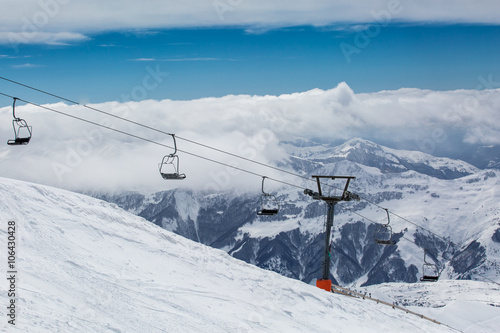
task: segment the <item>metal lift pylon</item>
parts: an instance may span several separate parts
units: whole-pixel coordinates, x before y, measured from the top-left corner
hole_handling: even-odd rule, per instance
[[[316,281],[316,286],[327,291],[331,292],[332,283],[330,276],[330,263],[331,259],[330,246],[331,239],[330,239],[334,218],[334,209],[336,204],[341,201],[359,200],[361,198],[357,195],[348,191],[348,187],[351,180],[356,178],[351,176],[325,176],[313,175],[312,178],[316,178],[318,188],[318,192],[314,192],[309,189],[304,190],[305,194],[310,196],[314,199],[324,201],[327,205],[327,216],[325,238],[324,258],[323,265],[323,271],[322,278]],[[341,195],[339,196],[324,196],[321,187],[321,179],[328,179],[332,180],[339,179],[345,179],[346,183]]]

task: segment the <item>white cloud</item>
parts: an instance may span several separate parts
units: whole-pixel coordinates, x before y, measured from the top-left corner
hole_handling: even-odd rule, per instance
[[[231,95],[219,98],[205,98],[191,101],[151,100],[124,103],[114,102],[92,105],[96,108],[205,144],[265,163],[275,163],[285,156],[277,141],[299,137],[320,139],[326,142],[362,137],[378,141],[428,143],[461,146],[464,142],[488,144],[500,144],[500,125],[496,120],[500,118],[500,89],[477,90],[437,91],[409,89],[362,94],[355,94],[346,83],[341,83],[335,89],[325,90],[315,89],[306,92],[274,96]],[[103,129],[32,106],[24,106],[20,103],[15,113],[33,126],[33,139],[28,146],[16,147],[0,146],[0,162],[5,176],[75,189],[114,188],[168,189],[182,184],[199,188],[234,187],[252,188],[259,192],[259,180],[252,176],[180,152],[180,169],[189,176],[183,182],[165,182],[158,174],[158,164],[164,155],[169,154],[172,150]],[[50,107],[172,146],[172,137],[92,112],[85,108],[57,103]],[[277,176],[271,170],[178,139],[179,149],[266,175]],[[5,141],[12,138],[11,106],[0,108],[0,137]],[[462,141],[454,143],[458,135]]]
[[[19,45],[24,44],[37,44],[60,45],[65,45],[86,40],[89,38],[80,33],[60,32],[53,33],[51,32],[34,31],[32,32],[0,32],[0,44],[6,44],[11,46],[15,48]]]
[[[4,55],[0,55],[0,58],[7,59],[24,59],[33,57],[31,55],[15,56]]]
[[[161,61],[174,62],[193,61],[216,61],[221,60],[218,58],[202,57],[199,57],[195,58],[172,58],[160,59]]]
[[[130,59],[130,61],[145,62],[158,61],[157,59],[153,58],[137,58],[135,59]]]
[[[14,33],[20,38],[28,34],[34,34],[30,41],[37,40],[37,43],[64,43],[82,39],[82,35],[70,37],[57,36],[57,33],[70,34],[75,31],[84,34],[115,30],[132,29],[138,32],[164,28],[186,27],[239,26],[250,27],[249,31],[264,31],[269,28],[299,25],[312,25],[321,26],[335,24],[347,24],[367,23],[379,21],[385,24],[390,22],[475,23],[500,24],[500,3],[495,0],[437,0],[414,1],[410,0],[364,0],[360,1],[340,0],[333,1],[329,0],[294,1],[276,0],[201,0],[179,1],[150,0],[146,1],[118,0],[99,1],[95,0],[79,1],[57,0],[3,0],[0,19],[2,23],[0,43],[11,43],[6,35]],[[51,37],[44,36],[42,32],[51,34]]]
[[[30,63],[24,63],[26,64],[14,65],[11,67],[16,68],[33,68],[44,67],[41,65],[34,64]]]
[[[221,60],[218,58],[202,57],[199,57],[195,58],[146,58],[142,58],[130,59],[130,61],[145,62],[159,61],[168,62],[181,62],[190,61],[194,62],[199,61],[216,61]]]

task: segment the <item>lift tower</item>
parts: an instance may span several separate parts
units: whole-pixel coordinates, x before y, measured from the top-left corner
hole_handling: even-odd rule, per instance
[[[330,253],[331,231],[333,225],[334,215],[334,207],[338,202],[343,201],[360,200],[359,196],[347,190],[351,179],[355,179],[355,177],[349,176],[325,176],[313,175],[312,178],[316,178],[318,188],[318,192],[314,192],[309,189],[304,190],[305,194],[310,196],[314,199],[324,201],[327,205],[327,216],[325,238],[324,258],[323,267],[323,273],[322,278],[317,280],[316,284],[319,288],[331,291],[332,282],[329,278],[330,272],[330,263],[331,257]],[[345,179],[345,186],[340,196],[324,196],[321,187],[321,179],[329,179],[333,180],[340,179]]]

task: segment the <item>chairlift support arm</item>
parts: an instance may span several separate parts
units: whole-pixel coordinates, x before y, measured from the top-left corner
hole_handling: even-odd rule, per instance
[[[261,190],[263,195],[268,196],[270,195],[264,191],[264,182],[267,177],[268,176],[263,176],[262,179],[262,183]]]
[[[176,143],[175,134],[171,134],[172,138],[173,138],[174,148],[174,152],[171,154],[169,155],[176,155],[177,151],[177,147]]]
[[[20,119],[16,117],[15,112],[15,106],[16,102],[18,99],[17,97],[13,97],[13,116],[14,120],[18,120]]]

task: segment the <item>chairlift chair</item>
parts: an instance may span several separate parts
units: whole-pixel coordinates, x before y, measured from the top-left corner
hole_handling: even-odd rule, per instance
[[[264,191],[264,183],[266,176],[263,176],[262,183],[261,208],[260,206],[261,209],[257,211],[257,215],[266,216],[271,216],[276,215],[279,211],[279,203],[277,199],[274,195],[269,194]]]
[[[385,209],[387,214],[387,223],[385,224],[379,224],[375,232],[375,234],[374,239],[377,244],[382,245],[395,245],[396,241],[392,239],[392,229],[390,225],[390,220],[389,213],[388,209]]]
[[[428,251],[426,248],[424,251],[424,263],[422,267],[422,276],[419,281],[426,282],[434,282],[438,281],[440,273],[436,265],[427,261],[427,257],[426,256]]]
[[[162,161],[159,165],[159,171],[163,179],[168,180],[182,180],[186,178],[186,174],[179,174],[179,159],[177,155],[177,148],[174,133],[172,136],[174,143],[174,152],[170,154],[163,157]]]
[[[26,145],[29,143],[32,136],[32,127],[28,125],[24,119],[16,117],[15,112],[15,105],[18,98],[14,98],[13,105],[13,121],[12,121],[15,138],[7,141],[7,145]]]

